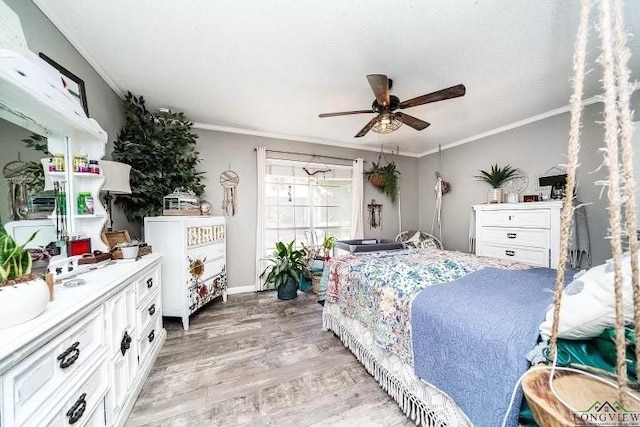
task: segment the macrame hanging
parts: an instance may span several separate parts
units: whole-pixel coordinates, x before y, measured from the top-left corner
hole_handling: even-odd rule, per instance
[[[230,165],[229,169],[223,172],[220,176],[220,183],[224,190],[224,197],[222,203],[222,209],[225,216],[234,216],[237,212],[237,192],[236,188],[239,183],[239,175],[234,171],[230,170]]]
[[[449,183],[443,180],[440,171],[442,167],[442,154],[441,145],[439,145],[438,150],[439,157],[438,164],[438,171],[436,172],[435,199],[434,214],[432,222],[431,233],[432,235],[436,236],[436,227],[437,229],[437,236],[441,243],[444,244],[442,232],[441,212],[442,210],[442,197],[450,191],[451,187]]]
[[[634,190],[631,137],[632,127],[630,104],[631,87],[630,82],[630,73],[627,63],[630,56],[623,24],[622,0],[599,0],[599,22],[597,26],[602,46],[602,52],[599,61],[603,67],[605,147],[601,148],[608,173],[608,180],[596,183],[605,186],[609,202],[609,242],[611,247],[613,268],[616,324],[616,366],[617,382],[615,386],[605,379],[588,374],[556,376],[556,371],[567,369],[557,367],[558,359],[557,345],[560,314],[573,209],[572,197],[574,193],[578,160],[587,39],[591,0],[582,0],[579,26],[574,59],[574,72],[568,156],[566,193],[561,218],[560,255],[556,280],[549,357],[552,366],[549,370],[532,369],[523,381],[524,392],[539,424],[544,425],[560,425],[575,424],[575,414],[586,410],[566,401],[569,396],[559,394],[553,382],[572,381],[578,383],[579,395],[586,396],[590,393],[601,401],[608,399],[624,409],[637,412],[639,397],[628,393],[627,362],[623,306],[622,255],[622,239],[624,233],[629,239],[631,274],[631,285],[633,296],[633,313],[636,343],[640,342],[640,300],[636,206]],[[636,364],[640,357],[640,345],[635,345]],[[624,297],[630,301],[630,294]]]

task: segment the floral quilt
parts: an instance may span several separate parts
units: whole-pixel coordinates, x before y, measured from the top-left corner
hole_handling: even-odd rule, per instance
[[[359,254],[351,254],[331,259],[324,271],[321,288],[326,289],[326,301],[338,304],[343,314],[359,321],[371,331],[377,345],[399,357],[403,362],[413,365],[411,332],[411,304],[416,295],[427,287],[453,281],[468,274],[486,267],[509,269],[525,269],[531,266],[498,259],[479,257],[471,254],[433,249],[407,249],[400,251],[388,251]]]

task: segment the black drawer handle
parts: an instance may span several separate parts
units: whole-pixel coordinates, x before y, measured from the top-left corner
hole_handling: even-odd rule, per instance
[[[515,233],[507,233],[507,238],[510,239],[515,239],[517,236],[517,234]]]
[[[150,343],[154,341],[155,337],[154,330],[152,330],[148,336],[148,340]]]
[[[74,364],[77,360],[80,354],[80,349],[78,348],[79,342],[72,343],[73,344],[57,357],[57,360],[60,361],[59,367],[63,369],[67,368]]]
[[[511,250],[505,250],[505,254],[508,256],[515,256],[515,251]]]
[[[128,333],[128,332],[125,331],[124,335],[121,341],[121,345],[120,347],[123,357],[126,353],[128,349],[129,351],[131,344],[132,340]]]
[[[86,393],[83,393],[74,404],[66,413],[66,416],[69,417],[68,424],[75,424],[83,415],[86,409],[87,404],[85,399],[86,397]]]
[[[155,313],[156,309],[156,308],[155,304],[153,304],[148,308],[148,312],[149,316],[151,316]]]
[[[153,287],[153,278],[149,278],[146,282],[147,288],[149,288]]]

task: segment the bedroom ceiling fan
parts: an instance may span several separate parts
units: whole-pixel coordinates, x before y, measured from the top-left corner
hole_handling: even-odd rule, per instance
[[[403,123],[419,131],[426,129],[431,124],[422,120],[404,113],[395,111],[444,100],[464,96],[466,92],[465,86],[461,84],[407,100],[401,102],[398,97],[389,94],[393,81],[383,74],[366,75],[375,97],[371,109],[319,114],[320,118],[369,113],[378,113],[378,115],[369,121],[355,136],[356,138],[365,136],[370,130],[383,134],[390,133],[398,129]]]

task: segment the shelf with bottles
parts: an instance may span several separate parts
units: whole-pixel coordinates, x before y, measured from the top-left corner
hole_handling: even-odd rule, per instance
[[[84,219],[103,218],[107,216],[104,214],[100,214],[94,213],[92,214],[77,214],[73,217],[79,219]]]

